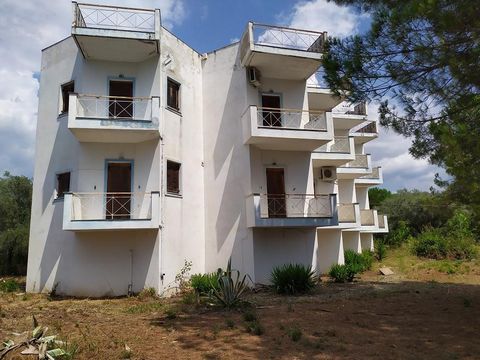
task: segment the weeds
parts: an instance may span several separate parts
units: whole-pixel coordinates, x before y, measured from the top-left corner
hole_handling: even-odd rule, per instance
[[[14,279],[1,279],[0,282],[0,292],[9,293],[13,292],[17,292],[21,290],[20,284]]]
[[[296,327],[289,328],[287,332],[288,335],[290,339],[294,342],[295,342],[299,341],[302,337],[303,333],[302,332],[299,328],[295,326]]]
[[[280,294],[289,294],[291,295],[305,293],[309,292],[314,289],[316,282],[316,278],[315,273],[310,266],[306,266],[302,264],[286,264],[280,267],[276,267],[272,270],[271,277],[271,282],[276,292]]]

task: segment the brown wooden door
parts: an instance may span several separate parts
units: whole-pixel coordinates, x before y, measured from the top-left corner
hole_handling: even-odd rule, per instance
[[[131,163],[127,162],[112,162],[107,164],[107,184],[106,207],[105,205],[106,213],[106,218],[110,220],[119,220],[130,219],[131,201]]]
[[[282,168],[266,168],[267,186],[268,211],[269,217],[277,218],[286,217],[286,199],[285,192],[284,169]]]
[[[110,97],[109,104],[109,118],[122,118],[129,119],[133,118],[133,103],[131,98],[133,97],[133,83],[134,82],[130,81],[113,80],[109,82],[109,93]]]
[[[263,112],[263,126],[274,127],[282,127],[281,115],[280,111],[275,111],[275,109],[280,109],[281,106],[280,101],[280,96],[278,95],[262,94],[262,107],[265,108]]]

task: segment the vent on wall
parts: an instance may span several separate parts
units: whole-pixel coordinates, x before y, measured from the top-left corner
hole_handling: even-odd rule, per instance
[[[255,87],[259,87],[261,85],[260,78],[261,76],[259,70],[254,67],[248,67],[247,69],[249,81],[251,85]]]

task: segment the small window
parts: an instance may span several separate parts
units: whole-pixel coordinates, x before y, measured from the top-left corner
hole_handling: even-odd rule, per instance
[[[180,194],[180,169],[181,165],[182,164],[171,161],[167,161],[167,193],[174,194]]]
[[[57,174],[57,198],[63,198],[65,193],[70,191],[70,172],[67,172],[63,173]]]
[[[167,106],[178,111],[180,110],[180,84],[172,79],[168,78],[167,83]]]
[[[62,99],[62,111],[63,113],[68,112],[69,108],[69,94],[74,92],[74,81],[72,81],[65,84],[61,85]]]

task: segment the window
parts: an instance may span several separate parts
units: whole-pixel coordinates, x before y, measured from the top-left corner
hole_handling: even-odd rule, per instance
[[[180,194],[180,170],[181,164],[171,161],[167,161],[167,193],[174,194]]]
[[[72,81],[61,85],[62,99],[62,111],[63,113],[68,112],[69,106],[69,94],[74,92],[74,81]]]
[[[63,198],[65,192],[69,192],[70,190],[70,172],[67,172],[63,173],[57,174],[57,198]]]
[[[178,111],[180,110],[180,97],[179,99],[180,91],[180,84],[172,79],[168,78],[167,83],[167,106]]]

